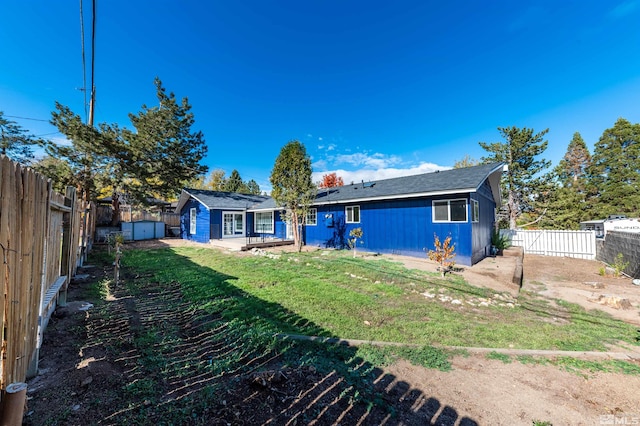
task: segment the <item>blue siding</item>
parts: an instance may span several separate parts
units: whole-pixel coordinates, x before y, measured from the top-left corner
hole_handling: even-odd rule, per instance
[[[222,239],[222,210],[218,209],[212,209],[210,212],[210,239]]]
[[[246,235],[252,237],[257,235],[254,231],[254,213],[252,212],[247,212],[246,215]]]
[[[190,199],[185,205],[180,212],[181,234],[182,238],[198,242],[208,243],[210,239],[210,214],[208,209],[200,203],[193,199]],[[190,208],[196,208],[196,234],[190,234]]]
[[[491,233],[495,226],[495,210],[496,206],[489,183],[486,180],[476,193],[471,194],[471,198],[477,200],[479,204],[479,222],[473,223],[472,238],[472,263],[476,263],[490,254],[491,238]]]
[[[469,194],[454,194],[443,197],[369,202],[355,204],[347,204],[318,206],[318,226],[306,226],[306,244],[324,247],[346,248],[350,230],[361,226],[363,233],[362,243],[358,248],[366,251],[423,257],[427,257],[427,252],[434,248],[434,234],[438,235],[442,241],[450,234],[456,246],[456,264],[471,265],[472,259],[472,234],[471,213],[468,209],[468,221],[463,223],[432,223],[432,200],[457,199],[464,198],[469,200]],[[360,224],[345,223],[345,206],[360,205]]]
[[[274,233],[256,233],[254,230],[254,212],[247,212],[247,235],[254,237],[258,237],[263,236],[271,238],[280,238],[285,239],[286,235],[286,226],[285,222],[281,218],[281,211],[273,211],[274,219]]]
[[[284,212],[278,211],[274,211],[274,218],[275,224],[274,222],[275,228],[274,227],[275,233],[275,237],[278,238],[285,239],[286,237],[286,223],[282,218]]]

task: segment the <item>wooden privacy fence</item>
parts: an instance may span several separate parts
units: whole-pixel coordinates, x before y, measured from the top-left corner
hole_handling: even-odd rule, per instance
[[[164,222],[167,226],[172,227],[180,226],[180,215],[177,213],[153,211],[148,211],[136,209],[132,209],[128,206],[121,206],[119,213],[119,222],[153,221]],[[97,224],[110,224],[112,216],[112,207],[109,205],[99,205],[97,213]]]
[[[69,187],[65,195],[54,193],[48,179],[30,169],[13,162],[4,156],[0,156],[0,248],[2,252],[2,273],[0,279],[0,304],[3,310],[0,327],[3,331],[0,367],[0,390],[4,391],[8,384],[25,381],[27,377],[37,374],[38,355],[44,329],[56,304],[66,304],[66,290],[71,278],[86,258],[93,239],[95,206],[76,200],[75,188]]]
[[[536,254],[550,256],[562,256],[592,260],[596,258],[596,242],[595,231],[544,230],[501,230],[501,235],[508,235],[513,246],[523,247],[526,254]]]
[[[120,218],[121,222],[151,221],[163,222],[170,227],[180,226],[180,215],[176,213],[162,212],[157,212],[122,210],[120,213]]]

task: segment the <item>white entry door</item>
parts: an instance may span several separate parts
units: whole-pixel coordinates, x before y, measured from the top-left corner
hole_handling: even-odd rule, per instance
[[[244,236],[244,213],[230,212],[223,212],[223,237]]]

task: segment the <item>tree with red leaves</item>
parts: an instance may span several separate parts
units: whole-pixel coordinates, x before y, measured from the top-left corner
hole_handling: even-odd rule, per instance
[[[322,181],[318,183],[318,188],[329,188],[343,186],[344,184],[342,177],[339,176],[334,172],[327,174],[323,175]]]

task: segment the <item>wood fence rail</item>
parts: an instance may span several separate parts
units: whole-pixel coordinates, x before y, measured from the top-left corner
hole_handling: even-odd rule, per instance
[[[68,187],[65,195],[55,193],[48,179],[28,168],[15,163],[4,156],[0,156],[0,248],[2,252],[2,272],[0,276],[0,305],[3,311],[0,321],[0,330],[4,330],[2,338],[0,369],[0,390],[4,391],[9,384],[23,381],[37,373],[39,351],[43,333],[52,312],[57,304],[66,304],[66,291],[70,281],[84,261],[93,241],[95,206],[76,199],[75,188]]]

